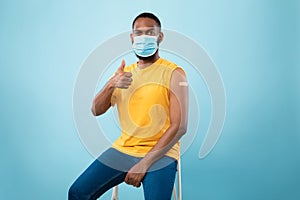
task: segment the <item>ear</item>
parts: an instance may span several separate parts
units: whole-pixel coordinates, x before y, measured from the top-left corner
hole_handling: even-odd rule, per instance
[[[133,39],[133,34],[131,32],[130,36],[131,42],[132,44],[134,40]]]
[[[163,40],[164,36],[163,32],[160,32],[158,37],[158,41],[160,44]]]

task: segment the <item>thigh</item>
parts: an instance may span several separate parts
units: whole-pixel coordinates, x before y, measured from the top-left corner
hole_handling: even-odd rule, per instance
[[[143,187],[145,200],[167,200],[171,199],[173,187],[174,187],[175,178],[177,170],[177,161],[173,160],[170,164],[161,168],[148,172],[147,173],[143,180]],[[165,157],[164,156],[163,160],[167,159],[171,159],[167,157]]]
[[[108,190],[113,187],[123,182],[125,178],[126,174],[126,169],[132,164],[128,159],[123,168],[125,170],[119,170],[114,168],[114,166],[110,166],[105,160],[119,160],[121,155],[117,155],[118,152],[112,149],[109,149],[105,152],[88,167],[77,179],[72,185],[69,191],[69,199],[78,199],[82,200],[87,199],[91,200],[92,199],[96,199]],[[119,167],[120,169],[123,167]]]

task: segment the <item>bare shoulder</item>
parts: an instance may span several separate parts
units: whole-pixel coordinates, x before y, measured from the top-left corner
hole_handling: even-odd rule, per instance
[[[178,73],[182,75],[186,76],[186,74],[184,70],[180,67],[177,67],[174,71],[173,73]]]
[[[186,80],[186,74],[184,70],[180,67],[177,67],[177,68],[173,70],[172,74],[171,81],[177,81],[175,80],[179,81]]]

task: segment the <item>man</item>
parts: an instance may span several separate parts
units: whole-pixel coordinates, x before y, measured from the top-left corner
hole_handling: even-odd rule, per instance
[[[164,200],[171,199],[177,168],[177,161],[180,155],[179,139],[186,133],[188,113],[188,90],[186,77],[183,69],[179,67],[175,64],[159,57],[158,47],[162,41],[164,36],[161,30],[161,24],[158,18],[154,15],[150,13],[142,13],[135,18],[132,25],[132,32],[130,35],[133,49],[138,59],[136,63],[126,67],[124,59],[113,76],[96,96],[93,102],[92,109],[92,113],[96,116],[103,114],[112,106],[117,105],[122,133],[120,137],[113,143],[112,147],[107,150],[85,170],[73,184],[69,191],[69,199],[96,199],[111,188],[123,182],[136,187],[143,185],[144,196],[146,200]]]

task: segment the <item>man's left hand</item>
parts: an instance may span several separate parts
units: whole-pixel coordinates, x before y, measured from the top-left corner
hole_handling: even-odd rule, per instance
[[[143,164],[140,162],[139,162],[130,169],[127,174],[125,178],[125,183],[132,185],[136,187],[140,187],[143,179],[146,174],[148,167],[147,167]]]

